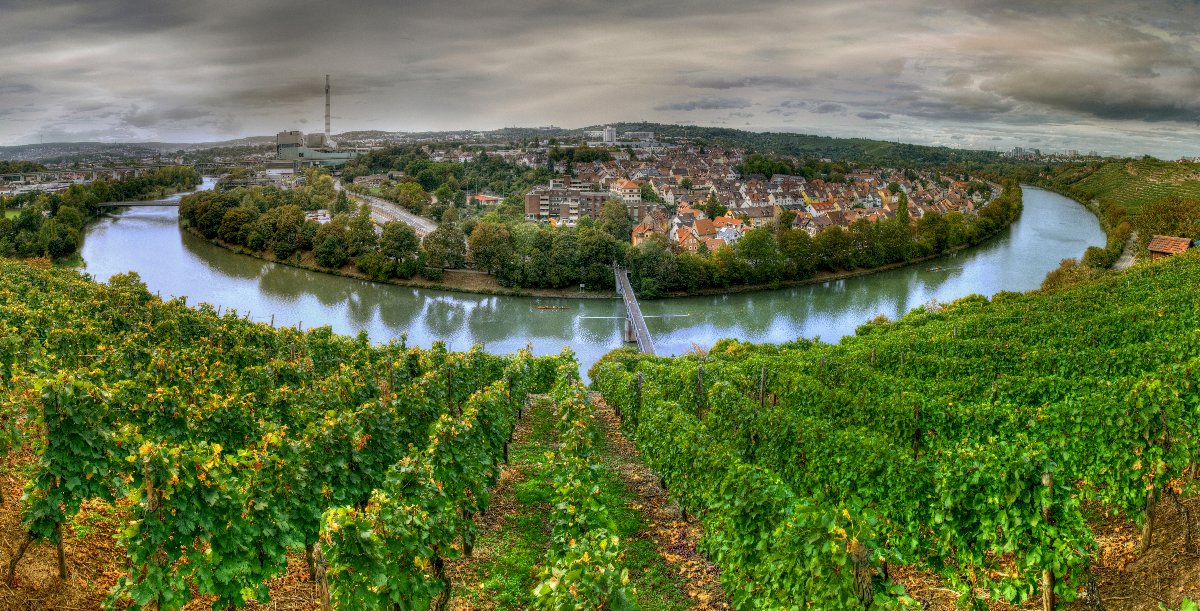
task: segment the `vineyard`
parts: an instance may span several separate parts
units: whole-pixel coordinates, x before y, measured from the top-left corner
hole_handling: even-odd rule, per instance
[[[1090,609],[1106,598],[1091,572],[1099,554],[1094,524],[1107,517],[1142,526],[1139,553],[1155,545],[1155,525],[1167,507],[1187,528],[1182,549],[1165,552],[1179,559],[1197,555],[1194,497],[1200,416],[1200,292],[1200,257],[1190,254],[1052,294],[998,294],[990,301],[978,296],[917,309],[900,320],[871,322],[836,346],[803,340],[779,346],[756,346],[725,339],[704,355],[659,358],[615,352],[592,368],[592,377],[651,467],[687,513],[704,523],[704,548],[721,568],[721,579],[734,608],[901,608],[921,605],[894,577],[899,568],[930,573],[961,595],[959,604],[975,609],[998,603],[1054,608],[1071,600]],[[1191,592],[1155,592],[1176,609]]]
[[[1200,419],[1200,255],[1193,252],[1053,293],[1006,293],[920,307],[898,321],[874,320],[837,345],[803,340],[771,347],[723,340],[706,353],[660,359],[617,350],[590,372],[604,403],[591,401],[569,350],[550,358],[417,348],[248,322],[234,313],[155,298],[133,274],[100,285],[77,273],[0,260],[0,448],[4,478],[24,482],[21,498],[0,498],[4,511],[20,511],[20,539],[6,544],[6,590],[28,586],[27,557],[52,550],[64,579],[74,539],[100,505],[116,514],[102,604],[112,608],[238,608],[268,603],[300,565],[312,596],[289,608],[447,609],[456,591],[496,592],[478,580],[488,561],[469,566],[482,533],[480,517],[493,510],[518,429],[536,405],[546,438],[536,471],[545,509],[527,557],[516,565],[518,608],[649,608],[651,572],[640,556],[691,555],[692,546],[647,548],[624,523],[625,501],[613,501],[608,435],[619,425],[682,512],[679,529],[702,526],[701,551],[718,566],[723,598],[738,609],[920,608],[929,601],[907,589],[914,572],[929,576],[967,608],[1112,606],[1095,567],[1105,563],[1096,525],[1111,520],[1140,527],[1138,554],[1164,546],[1160,525],[1170,518],[1187,532],[1163,554],[1183,560],[1199,557],[1195,490]],[[1186,608],[1200,592],[1195,582],[1153,596],[1169,608]],[[701,598],[672,594],[670,609]]]
[[[36,454],[20,504],[27,537],[7,564],[8,587],[29,545],[57,545],[60,572],[65,573],[63,528],[85,504],[97,501],[131,506],[130,519],[116,535],[125,554],[124,573],[109,595],[107,605],[174,609],[200,597],[221,609],[268,599],[266,582],[287,572],[287,554],[301,550],[328,600],[340,608],[423,608],[444,603],[450,585],[444,571],[446,561],[471,552],[475,513],[485,511],[517,417],[531,392],[548,392],[554,379],[565,400],[571,391],[557,370],[577,368],[572,357],[493,356],[481,352],[449,353],[439,345],[424,351],[400,343],[372,347],[363,336],[343,339],[324,329],[305,332],[246,322],[235,314],[154,299],[134,277],[117,277],[106,287],[69,272],[39,270],[14,262],[0,262],[0,376],[4,451],[9,454],[30,446]],[[582,535],[593,544],[603,532],[585,528]],[[565,545],[563,559],[576,551]]]
[[[1145,204],[1171,196],[1200,201],[1200,169],[1189,163],[1164,162],[1155,160],[1125,160],[1085,166],[1065,166],[1051,178],[1052,184],[1078,200],[1086,203],[1095,200],[1117,205],[1132,215],[1137,213]]]

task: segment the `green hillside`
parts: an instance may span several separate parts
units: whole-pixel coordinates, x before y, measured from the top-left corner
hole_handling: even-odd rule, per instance
[[[1059,187],[1069,195],[1083,202],[1095,201],[1117,205],[1134,215],[1146,204],[1173,196],[1187,199],[1200,200],[1200,165],[1195,164],[1144,159],[1111,161],[1080,166],[1064,166],[1050,177],[1051,183]]]
[[[775,347],[721,341],[707,354],[664,359],[614,352],[591,371],[597,387],[624,417],[623,425],[679,503],[706,525],[706,551],[717,560],[730,601],[739,608],[852,608],[872,599],[879,609],[912,602],[887,570],[902,566],[931,573],[962,594],[1022,604],[1041,596],[1048,577],[1059,600],[1074,600],[1091,578],[1089,567],[1101,563],[1094,526],[1103,514],[1145,525],[1160,499],[1196,494],[1190,472],[1200,452],[1200,300],[1200,255],[1192,254],[1145,265],[1060,292],[970,297],[938,307],[917,309],[899,321],[870,323],[837,345],[800,341]]]

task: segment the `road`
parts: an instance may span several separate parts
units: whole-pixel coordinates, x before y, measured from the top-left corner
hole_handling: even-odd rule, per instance
[[[431,220],[412,213],[395,203],[381,198],[368,195],[361,195],[345,190],[348,196],[358,201],[367,203],[371,209],[371,215],[373,219],[380,223],[395,221],[403,222],[411,226],[420,237],[424,237],[435,230],[438,225]],[[342,190],[341,182],[337,181],[334,186],[338,190]]]

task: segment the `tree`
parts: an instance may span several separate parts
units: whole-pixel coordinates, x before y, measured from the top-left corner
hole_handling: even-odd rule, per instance
[[[679,183],[680,188],[684,190],[691,190],[693,186],[692,180],[688,177],[684,177]]]
[[[794,279],[805,279],[811,277],[815,270],[814,246],[812,238],[807,232],[797,229],[785,229],[780,232],[778,240],[780,251],[784,258],[784,276]]]
[[[911,229],[907,222],[896,219],[886,219],[878,222],[876,227],[875,236],[884,264],[908,260],[912,255],[913,243]]]
[[[487,221],[477,224],[469,238],[469,250],[471,258],[477,268],[481,269],[491,274],[511,264],[514,254],[513,242],[507,227],[501,224]]]
[[[288,205],[272,209],[265,213],[259,218],[267,218],[274,226],[274,234],[271,239],[271,247],[276,258],[281,260],[289,258],[296,252],[300,245],[300,236],[305,219],[304,213],[297,205]]]
[[[314,253],[317,263],[325,267],[337,269],[345,265],[350,258],[347,245],[346,234],[346,228],[339,222],[330,222],[321,226],[314,240]]]
[[[350,221],[346,236],[346,240],[349,256],[353,258],[375,250],[378,246],[378,239],[373,222],[370,217],[369,208],[364,204]]]
[[[447,207],[454,207],[454,191],[449,184],[443,183],[434,191],[434,197],[437,203]]]
[[[311,206],[314,208],[326,208],[335,202],[336,195],[332,177],[327,174],[322,173],[317,176],[315,182],[310,183],[311,185],[309,192]]]
[[[820,266],[825,269],[832,271],[847,269],[852,265],[851,247],[850,236],[842,227],[834,225],[827,228],[818,233],[814,241],[814,246]]]
[[[623,248],[627,246],[627,242],[619,242],[608,232],[597,228],[580,226],[576,232],[576,243],[579,265],[579,281],[590,288],[607,287],[613,283],[612,261],[624,260]]]
[[[781,270],[778,245],[771,231],[764,227],[749,230],[734,246],[736,252],[745,262],[749,269],[749,282],[759,284],[778,281],[781,275]]]
[[[465,259],[466,250],[465,237],[460,229],[451,224],[442,224],[424,238],[422,245],[427,254],[428,267],[456,269],[462,267]]]
[[[348,197],[345,190],[338,191],[331,211],[333,214],[348,213],[350,210],[350,205]]]
[[[720,203],[720,202],[713,193],[710,193],[702,207],[706,215],[710,218],[714,219],[724,215],[728,212],[728,208]]]
[[[354,261],[356,267],[364,274],[370,278],[377,281],[385,281],[391,277],[395,268],[395,264],[378,251],[371,251],[358,256]]]
[[[640,185],[640,194],[642,202],[653,203],[664,203],[664,200],[656,193],[651,185],[647,183]]]
[[[257,211],[243,207],[238,207],[227,211],[222,220],[219,231],[219,238],[226,243],[244,245],[246,241],[246,236],[251,226],[258,217]]]
[[[921,217],[917,223],[917,240],[925,254],[936,254],[944,252],[949,246],[949,228],[941,214],[929,213]]]
[[[630,249],[627,256],[633,287],[638,294],[647,298],[655,298],[672,289],[677,278],[677,270],[675,254],[656,241],[650,240]]]
[[[792,229],[794,223],[797,216],[796,212],[792,210],[784,209],[779,214],[775,222],[777,240],[785,231]]]
[[[43,236],[40,241],[44,243],[46,255],[52,258],[60,258],[72,254],[79,247],[80,234],[75,228],[64,225],[56,218],[50,218],[43,223],[39,231]]]
[[[393,193],[393,198],[404,208],[414,213],[419,214],[430,204],[430,196],[424,191],[419,183],[409,181],[399,183],[396,187]]]
[[[616,240],[626,242],[630,241],[632,232],[632,222],[629,217],[627,208],[623,202],[615,199],[611,199],[604,202],[602,206],[599,221],[599,227],[610,235]]]
[[[396,262],[402,262],[416,257],[420,246],[420,240],[413,228],[405,223],[394,221],[383,224],[382,233],[379,239],[379,249],[384,256]]]
[[[568,228],[559,228],[553,235],[553,240],[549,256],[550,266],[546,273],[548,287],[563,288],[571,286],[577,283],[579,279],[580,264],[576,230]]]

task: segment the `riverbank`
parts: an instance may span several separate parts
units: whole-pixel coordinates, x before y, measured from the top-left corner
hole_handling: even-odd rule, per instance
[[[292,265],[273,265],[260,258],[244,256],[181,230],[175,208],[141,207],[106,216],[88,227],[83,256],[89,273],[100,281],[131,271],[137,272],[153,293],[234,310],[257,321],[304,328],[329,325],[335,332],[350,335],[366,332],[374,343],[405,338],[409,345],[426,347],[443,340],[459,350],[480,342],[493,352],[510,352],[531,344],[537,354],[555,354],[570,344],[585,368],[611,349],[624,345],[622,334],[625,312],[619,299],[570,299],[579,293],[571,291],[548,297],[471,294],[372,282],[302,269]],[[832,282],[824,274],[801,287],[644,301],[641,305],[659,354],[677,354],[730,337],[762,343],[780,343],[819,336],[830,341],[853,334],[858,326],[881,315],[893,320],[928,302],[946,303],[971,294],[990,296],[997,292],[1037,290],[1045,274],[1067,257],[1079,257],[1089,245],[1103,244],[1104,237],[1094,217],[1072,201],[1044,190],[1026,188],[1024,212],[1011,228],[985,244],[940,259],[874,273],[852,272],[858,276]],[[561,305],[562,309],[538,309],[537,305]],[[488,278],[473,273],[472,281]]]
[[[359,271],[352,264],[336,269],[326,268],[316,263],[314,254],[309,250],[298,258],[278,259],[268,252],[256,252],[239,245],[231,244],[218,239],[207,239],[195,227],[180,227],[193,236],[234,253],[266,261],[309,271],[376,283],[425,289],[486,295],[567,299],[617,299],[616,291],[581,291],[577,289],[523,289],[500,286],[494,276],[471,270],[444,270],[442,281],[434,281],[418,277],[409,279],[393,278],[383,281],[374,279]]]
[[[441,279],[436,281],[415,276],[409,279],[391,278],[384,280],[375,279],[361,272],[351,263],[336,269],[318,265],[312,250],[283,260],[278,258],[268,251],[254,251],[243,246],[226,242],[218,238],[208,239],[193,226],[180,225],[192,235],[235,253],[314,272],[391,285],[456,292],[489,295],[563,299],[615,299],[620,296],[614,291],[585,291],[576,289],[518,288],[501,286],[495,276],[474,270],[443,270]],[[742,284],[703,288],[692,291],[670,291],[660,299],[711,296],[758,292],[815,285],[910,267],[969,249],[984,246],[1012,227],[1010,222],[975,243],[953,246],[942,252],[874,267],[816,273],[809,278],[774,281],[760,284]]]
[[[261,260],[309,271],[382,284],[481,295],[566,299],[619,299],[617,291],[581,291],[577,289],[526,289],[501,286],[494,276],[475,270],[443,270],[443,281],[433,281],[416,277],[409,279],[394,278],[384,281],[373,279],[359,271],[350,264],[338,269],[330,269],[317,264],[311,250],[299,258],[279,259],[268,252],[255,252],[241,246],[215,239],[209,240],[193,227],[180,227],[193,236],[234,253]],[[906,268],[988,244],[1003,234],[1002,229],[976,244],[956,247],[943,252],[903,262],[898,262],[877,267],[833,272],[818,272],[808,279],[783,281],[768,284],[738,285],[700,289],[694,292],[672,292],[658,300],[761,292],[815,285]]]

